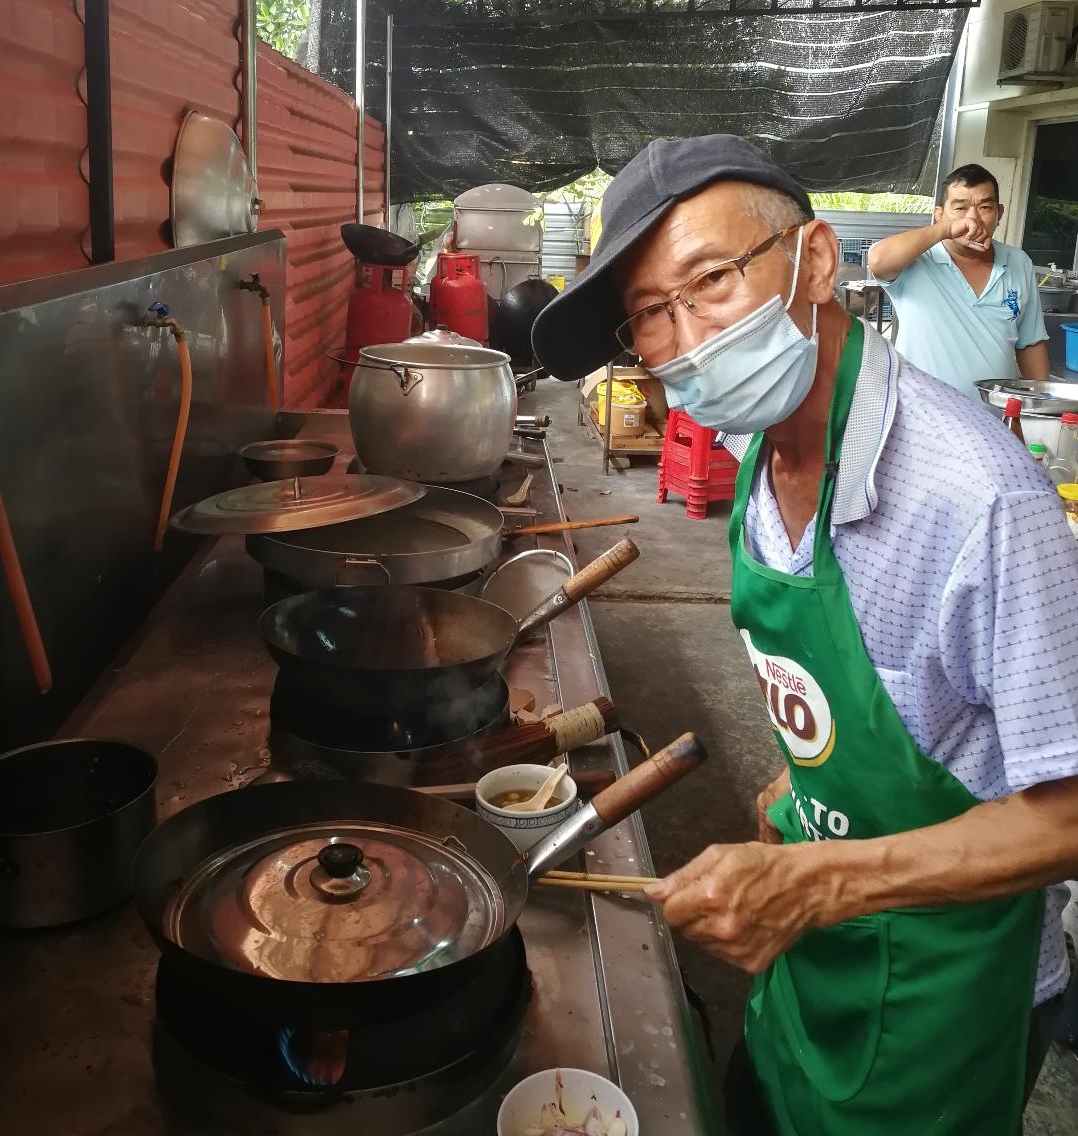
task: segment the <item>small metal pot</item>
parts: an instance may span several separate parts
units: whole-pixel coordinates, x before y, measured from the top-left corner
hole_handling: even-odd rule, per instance
[[[55,926],[95,915],[129,898],[132,889],[131,870],[138,847],[155,825],[155,787],[159,764],[149,752],[120,740],[66,739],[29,746],[0,755],[0,926],[24,928]]]
[[[510,447],[517,406],[516,384],[507,354],[482,348],[449,346],[434,343],[380,344],[363,348],[353,374],[349,396],[350,424],[358,458],[367,471],[424,483],[451,484],[494,476]]]
[[[252,475],[263,481],[289,480],[298,477],[318,476],[329,472],[340,452],[332,443],[310,439],[263,440],[251,443],[236,451]]]

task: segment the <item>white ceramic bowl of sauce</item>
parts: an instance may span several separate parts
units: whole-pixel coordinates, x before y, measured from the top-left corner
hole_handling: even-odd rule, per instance
[[[479,816],[502,830],[522,853],[534,846],[540,839],[571,816],[578,809],[577,786],[569,774],[563,777],[554,794],[554,803],[536,812],[519,812],[502,807],[506,795],[512,793],[520,794],[520,799],[525,800],[536,792],[552,772],[551,765],[517,764],[495,770],[482,777],[476,785],[476,809]]]

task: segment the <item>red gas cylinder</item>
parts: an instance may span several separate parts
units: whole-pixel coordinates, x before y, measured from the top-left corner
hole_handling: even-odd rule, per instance
[[[438,271],[430,286],[429,323],[433,326],[442,325],[462,336],[476,340],[486,347],[489,342],[487,291],[479,276],[479,259],[477,255],[458,253],[443,253],[438,255]]]
[[[413,307],[410,297],[411,273],[407,267],[391,267],[365,263],[357,261],[355,283],[348,309],[345,358],[356,363],[361,348],[374,344],[401,342],[411,334]]]

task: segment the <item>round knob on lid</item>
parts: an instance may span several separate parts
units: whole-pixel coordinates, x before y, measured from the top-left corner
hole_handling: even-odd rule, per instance
[[[354,845],[346,843],[336,843],[327,845],[319,852],[317,857],[319,864],[329,877],[336,879],[343,879],[353,875],[363,862],[363,854],[360,848]]]

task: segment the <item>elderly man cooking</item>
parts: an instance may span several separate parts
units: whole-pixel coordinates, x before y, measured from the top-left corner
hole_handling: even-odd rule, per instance
[[[653,890],[669,922],[717,956],[757,975],[746,1011],[747,1062],[736,1050],[727,1078],[728,1112],[737,1132],[789,1136],[1010,1136],[1020,1130],[1023,1104],[1047,1048],[1051,1020],[1070,975],[1060,919],[1066,891],[1051,885],[1078,873],[1078,693],[1072,680],[1071,616],[1078,552],[1051,487],[1020,445],[988,415],[969,415],[963,396],[905,362],[884,340],[832,301],[837,241],[794,179],[739,137],[719,136],[652,143],[615,178],[603,200],[603,236],[588,269],[541,314],[533,335],[537,356],[558,378],[576,379],[628,348],[663,382],[670,403],[717,431],[741,462],[730,523],[733,570],[731,610],[763,694],[787,769],[760,797],[759,842],[711,846]]]

